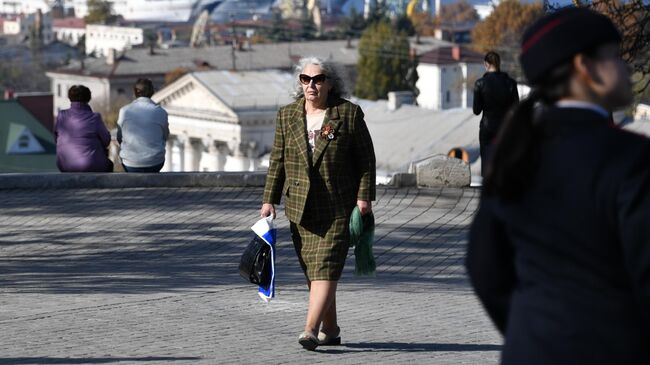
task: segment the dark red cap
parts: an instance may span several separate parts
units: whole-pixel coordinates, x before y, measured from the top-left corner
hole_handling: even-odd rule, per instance
[[[523,38],[520,59],[521,65],[525,75],[532,86],[540,82],[552,68],[562,63],[577,54],[602,44],[621,41],[621,35],[608,17],[584,8],[567,7],[547,15],[537,21],[525,31]]]

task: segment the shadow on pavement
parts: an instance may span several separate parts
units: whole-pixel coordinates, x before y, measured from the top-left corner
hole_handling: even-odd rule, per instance
[[[473,352],[496,351],[502,351],[502,345],[486,344],[462,344],[452,343],[448,344],[442,343],[412,343],[390,342],[375,342],[373,343],[345,343],[340,347],[345,347],[351,349],[356,349],[353,351],[366,350],[376,352]],[[349,352],[353,350],[342,350],[339,348],[326,349],[321,347],[317,351],[328,353],[340,353]]]
[[[30,357],[8,358],[0,358],[0,364],[30,365],[31,364],[101,364],[127,361],[132,362],[166,361],[196,361],[202,359],[199,357],[175,357],[153,356],[151,357],[113,357],[91,358],[67,358],[45,357]]]
[[[238,274],[239,257],[253,235],[249,227],[256,221],[262,189],[225,189],[127,189],[39,191],[19,190],[0,192],[3,208],[0,219],[9,223],[0,224],[0,266],[3,270],[0,283],[4,293],[138,293],[185,290],[237,284],[248,285]],[[398,203],[385,202],[385,207],[376,214],[386,216],[377,228],[377,241],[374,248],[378,275],[374,278],[354,278],[354,248],[349,253],[344,274],[346,283],[398,288],[405,283],[417,283],[421,286],[443,286],[451,288],[467,288],[467,283],[463,263],[469,213],[463,204],[458,204],[459,191],[414,191],[418,198],[436,194],[439,198],[417,208],[419,220],[389,220],[400,213],[393,210]],[[305,279],[300,269],[291,240],[287,220],[281,215],[278,221],[277,266],[279,284],[303,284]],[[444,213],[429,221],[427,212],[434,208]]]

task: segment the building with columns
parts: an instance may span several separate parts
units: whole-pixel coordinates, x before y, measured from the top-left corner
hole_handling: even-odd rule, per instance
[[[170,135],[167,146],[167,154],[165,164],[162,171],[253,171],[264,169],[264,161],[271,149],[274,140],[276,114],[280,106],[290,103],[293,80],[291,74],[277,70],[251,71],[220,71],[219,70],[188,73],[155,94],[152,99],[159,104],[168,112]]]
[[[297,60],[305,56],[317,56],[331,60],[344,66],[349,77],[346,81],[350,90],[354,89],[358,56],[358,39],[349,41],[343,40],[311,41],[250,45],[232,53],[232,45],[226,45],[198,48],[184,47],[164,49],[135,48],[119,52],[109,50],[108,57],[96,58],[90,57],[83,60],[73,60],[67,65],[45,73],[51,79],[51,91],[54,96],[53,115],[58,114],[59,110],[68,108],[70,104],[66,94],[69,87],[76,84],[83,84],[90,88],[92,95],[91,105],[95,111],[105,113],[116,110],[132,100],[132,84],[140,77],[150,78],[157,88],[165,84],[165,75],[175,71],[231,70],[248,71],[274,69],[290,71]],[[411,46],[418,54],[450,44],[430,37],[422,37],[418,43],[412,37]]]

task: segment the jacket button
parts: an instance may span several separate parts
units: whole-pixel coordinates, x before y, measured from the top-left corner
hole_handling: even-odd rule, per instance
[[[297,181],[294,182],[295,186],[299,186],[299,182]]]

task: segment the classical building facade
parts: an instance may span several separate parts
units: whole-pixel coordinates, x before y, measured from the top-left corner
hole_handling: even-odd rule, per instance
[[[169,114],[170,137],[168,141],[166,161],[162,171],[254,171],[263,169],[274,138],[276,116],[279,107],[292,101],[290,95],[293,83],[293,79],[289,73],[275,70],[263,71],[210,71],[189,73],[155,94],[152,99],[163,107]]]

